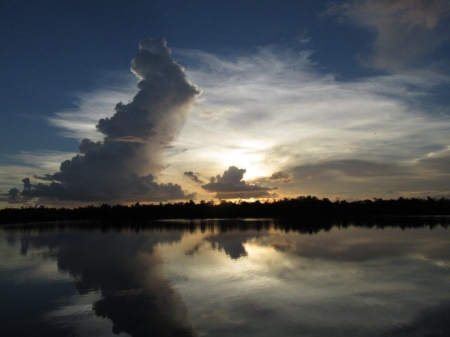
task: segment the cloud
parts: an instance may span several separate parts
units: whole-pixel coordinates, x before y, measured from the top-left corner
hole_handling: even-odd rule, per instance
[[[281,171],[273,173],[270,177],[269,177],[266,179],[273,181],[278,181],[289,182],[291,178],[291,174]]]
[[[65,137],[75,138],[81,141],[83,138],[87,138],[98,141],[103,139],[104,135],[99,132],[95,126],[101,118],[111,117],[115,112],[110,108],[115,105],[118,101],[127,102],[135,95],[136,89],[136,77],[129,72],[125,73],[114,72],[104,74],[99,84],[101,88],[93,90],[89,92],[76,92],[70,94],[74,108],[62,110],[47,119],[50,125],[54,126],[63,130],[59,134]]]
[[[372,55],[365,60],[366,65],[393,73],[413,68],[423,67],[426,59],[431,56],[445,43],[450,39],[450,2],[441,0],[354,0],[338,5],[332,5],[324,14],[337,15],[347,19],[353,24],[370,29],[374,32],[375,38]]]
[[[439,151],[429,153],[423,158],[417,160],[417,165],[429,171],[435,172],[435,174],[443,174],[447,175],[449,173],[448,170],[450,167],[450,146]]]
[[[173,145],[189,148],[189,155],[181,154],[170,158],[174,168],[195,167],[206,176],[216,175],[220,167],[238,166],[246,168],[246,180],[261,181],[260,185],[273,186],[268,178],[276,171],[290,172],[293,167],[345,160],[392,164],[394,170],[400,170],[414,162],[448,146],[448,133],[450,128],[448,104],[442,104],[440,93],[450,81],[447,75],[434,72],[412,73],[401,73],[342,81],[337,80],[333,74],[326,73],[310,60],[311,51],[300,50],[274,45],[259,48],[256,52],[225,57],[194,50],[177,51],[177,56],[188,64],[202,64],[188,69],[189,78],[202,87],[202,97],[194,107],[180,137]],[[348,198],[397,197],[404,191],[417,193],[418,189],[407,188],[407,180],[418,188],[418,181],[424,181],[424,172],[415,171],[405,177],[385,178],[389,183],[377,184],[380,175],[368,176],[354,185],[341,181],[335,186],[330,179],[326,185],[315,180],[293,181],[283,184],[283,195],[294,196],[305,194],[314,194],[326,197],[338,196]],[[423,193],[443,194],[444,180],[439,189],[436,182],[433,188],[425,187]],[[216,119],[204,121],[204,110],[215,115]]]
[[[246,170],[237,168],[236,166],[230,166],[228,170],[224,171],[222,176],[218,175],[215,177],[211,177],[210,183],[201,186],[202,188],[209,192],[216,192],[215,197],[221,199],[235,199],[239,198],[243,199],[258,198],[268,198],[277,196],[268,192],[277,189],[276,187],[266,187],[257,185],[249,184],[242,180]]]
[[[397,164],[389,163],[380,163],[358,160],[335,160],[333,161],[329,161],[322,163],[312,164],[299,166],[294,169],[295,174],[311,175],[318,176],[334,172],[339,172],[349,177],[358,178],[376,177],[397,176],[405,176],[411,174],[410,169],[401,167]]]
[[[60,163],[68,157],[76,156],[77,153],[73,152],[65,152],[46,150],[42,150],[38,151],[30,152],[25,151],[21,151],[17,154],[12,155],[8,156],[14,161],[18,161],[25,164],[30,167],[33,167],[35,171],[55,171],[59,169]],[[17,171],[17,168],[13,168],[14,171]]]
[[[78,154],[71,159],[63,161],[58,172],[35,178],[53,182],[49,184],[34,184],[27,178],[24,182],[23,198],[41,197],[83,201],[94,200],[152,200],[193,198],[195,194],[186,192],[178,184],[154,182],[156,176],[164,167],[161,161],[161,153],[178,135],[185,122],[186,114],[200,92],[197,87],[187,80],[183,68],[172,60],[171,53],[164,39],[146,39],[139,42],[139,51],[131,63],[131,70],[139,79],[138,92],[127,105],[120,102],[116,105],[114,115],[99,119],[96,128],[104,137],[102,141],[95,141],[85,138],[81,141]]]
[[[381,196],[392,197],[400,196],[409,197],[424,197],[429,196],[442,197],[450,195],[450,175],[448,171],[450,160],[450,151],[446,149],[427,155],[421,159],[399,162],[378,162],[366,160],[333,160],[310,164],[299,165],[291,168],[295,178],[302,190],[306,190],[310,194],[323,195],[328,197],[339,196],[349,196],[357,199],[362,198]],[[368,190],[373,195],[366,195]]]
[[[186,171],[185,173],[184,171],[184,176],[188,177],[189,178],[195,182],[199,184],[203,184],[204,182],[198,178],[199,174],[191,171]]]
[[[17,188],[12,188],[5,194],[0,194],[0,201],[11,203],[20,203],[24,200],[23,199],[21,195],[21,191]]]

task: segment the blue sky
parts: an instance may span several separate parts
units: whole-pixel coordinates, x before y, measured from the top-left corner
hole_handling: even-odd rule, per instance
[[[80,204],[86,202],[117,202],[225,198],[269,198],[310,194],[332,198],[357,198],[412,196],[450,196],[450,143],[449,76],[450,1],[397,0],[309,1],[178,1],[3,1],[0,7],[2,52],[0,86],[2,94],[0,168],[1,207],[28,204]],[[194,100],[188,99],[179,124],[164,148],[145,147],[146,166],[141,153],[122,163],[127,169],[109,173],[115,181],[136,175],[149,190],[117,189],[111,194],[106,181],[99,183],[97,193],[85,189],[86,181],[74,181],[57,174],[63,161],[76,157],[83,138],[101,142],[105,136],[117,142],[113,135],[96,131],[98,120],[112,117],[118,101],[133,104],[139,79],[130,72],[130,62],[139,51],[138,42],[145,38],[165,38],[173,60],[182,66],[186,79],[202,91]],[[50,185],[52,180],[60,189],[42,194],[35,184]],[[22,178],[32,178],[28,193],[23,194]],[[101,168],[89,166],[85,170],[96,170]],[[145,142],[156,141],[148,135]],[[19,192],[8,193],[15,187]]]

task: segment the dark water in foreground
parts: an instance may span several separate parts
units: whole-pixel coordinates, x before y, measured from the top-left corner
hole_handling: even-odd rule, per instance
[[[308,235],[271,222],[234,222],[232,227],[221,221],[209,221],[206,226],[167,226],[163,223],[155,227],[112,229],[108,230],[93,226],[34,226],[0,228],[0,336],[107,336],[117,334],[121,336],[450,336],[450,230],[440,226],[406,229],[387,227],[383,229],[358,227],[337,228]]]

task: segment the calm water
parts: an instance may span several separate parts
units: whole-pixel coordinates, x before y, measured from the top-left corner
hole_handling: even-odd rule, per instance
[[[438,225],[419,228],[333,227],[313,233],[310,226],[282,225],[268,220],[261,222],[253,221],[231,222],[210,221],[193,224],[162,223],[151,227],[107,229],[89,225],[76,225],[0,227],[0,336],[134,336],[450,336],[450,230]]]

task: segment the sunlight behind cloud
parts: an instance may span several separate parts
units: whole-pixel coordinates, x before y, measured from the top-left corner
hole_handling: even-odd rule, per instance
[[[226,148],[219,153],[211,154],[213,158],[215,158],[216,163],[224,167],[235,166],[246,168],[247,172],[245,174],[245,180],[251,180],[267,176],[271,173],[268,167],[263,164],[264,160],[263,152],[271,147],[270,142],[266,142],[262,140],[247,140],[243,139],[242,141],[238,141],[236,147],[230,149]]]
[[[442,118],[449,113],[441,107],[420,104],[427,97],[433,94],[434,88],[444,83],[450,83],[450,79],[444,75],[427,72],[412,74],[382,76],[343,82],[336,80],[332,74],[322,73],[309,58],[310,52],[297,52],[276,45],[258,49],[256,53],[237,57],[220,58],[204,52],[178,49],[177,54],[188,64],[193,62],[202,64],[198,68],[187,67],[187,74],[203,89],[202,100],[193,109],[181,134],[176,146],[190,149],[186,154],[170,157],[174,167],[193,168],[209,177],[231,165],[247,169],[246,179],[252,179],[283,170],[291,171],[293,167],[334,160],[364,160],[376,163],[393,162],[400,165],[409,164],[412,160],[426,156],[428,152],[448,147],[449,118]],[[282,186],[280,193],[299,193],[298,187],[302,186],[302,193],[318,193],[298,181]],[[335,190],[331,195],[353,193],[342,186],[337,188],[329,180],[327,190],[323,190],[322,195]],[[376,191],[379,196],[392,189],[392,181],[386,182],[385,191]],[[216,117],[208,121],[201,117],[204,110]],[[251,144],[264,144],[264,146],[248,146],[240,139],[251,139]],[[335,174],[335,179],[350,181],[341,174]],[[353,187],[364,186],[351,179]],[[224,107],[234,109],[226,111]]]

